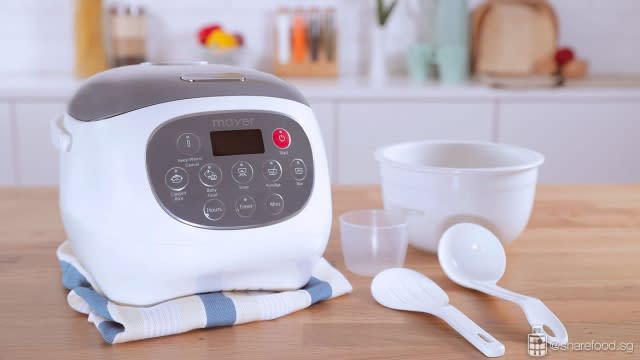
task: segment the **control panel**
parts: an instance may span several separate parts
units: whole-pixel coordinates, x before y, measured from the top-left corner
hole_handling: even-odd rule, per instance
[[[148,176],[153,192],[161,206],[167,213],[178,220],[193,226],[216,229],[229,229],[265,226],[287,219],[301,210],[309,199],[313,186],[314,173],[311,146],[308,138],[299,123],[280,113],[253,111],[239,112],[216,112],[186,116],[170,120],[156,129],[147,143],[146,159]]]

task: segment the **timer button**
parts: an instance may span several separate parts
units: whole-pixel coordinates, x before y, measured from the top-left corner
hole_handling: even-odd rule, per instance
[[[282,128],[278,128],[273,131],[272,135],[272,139],[274,143],[277,147],[281,149],[285,149],[289,147],[291,142],[290,134],[284,129]]]
[[[253,168],[249,162],[245,161],[238,161],[233,165],[231,170],[232,174],[232,178],[239,184],[247,184],[252,180],[253,176]]]
[[[176,191],[180,191],[186,188],[189,182],[189,176],[187,172],[184,168],[178,167],[173,167],[166,172],[165,177],[165,183],[167,187],[171,190]]]
[[[266,180],[272,182],[276,182],[281,178],[282,174],[282,167],[277,160],[267,160],[263,165],[263,174]]]
[[[211,199],[206,201],[203,207],[203,212],[206,218],[212,221],[216,221],[221,219],[225,213],[225,205],[221,200],[217,199]]]
[[[212,163],[210,163],[202,166],[199,171],[199,176],[200,182],[204,185],[208,187],[214,187],[220,184],[222,177],[222,171],[220,167]]]
[[[273,192],[266,200],[266,206],[269,212],[273,215],[277,215],[281,213],[284,209],[284,202],[283,198],[280,194],[274,193]]]
[[[237,214],[241,217],[246,218],[251,217],[254,213],[256,209],[256,203],[254,198],[250,196],[246,195],[240,198],[236,201],[235,208]]]
[[[196,135],[192,133],[183,133],[178,137],[177,144],[177,148],[180,153],[184,155],[193,155],[197,153],[200,149],[201,143],[200,138]]]
[[[301,181],[305,179],[307,174],[307,169],[306,165],[302,159],[294,159],[290,164],[290,173],[293,178],[298,181]]]

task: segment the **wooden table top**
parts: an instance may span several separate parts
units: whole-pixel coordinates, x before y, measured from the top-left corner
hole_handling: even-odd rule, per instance
[[[401,312],[384,308],[375,303],[369,292],[370,278],[356,276],[345,269],[341,253],[336,219],[325,257],[345,274],[355,288],[353,293],[276,320],[224,328],[200,330],[180,335],[116,345],[106,345],[92,324],[68,307],[55,255],[55,248],[65,237],[58,211],[56,189],[5,188],[0,190],[0,359],[111,359],[280,358],[307,358],[394,359],[417,358],[480,359],[485,357],[443,322],[429,315]],[[558,315],[568,329],[571,342],[639,343],[640,335],[640,186],[540,186],[532,218],[524,234],[507,248],[508,269],[500,284],[507,288],[540,298]],[[527,358],[527,335],[530,329],[522,312],[517,306],[455,285],[444,276],[435,255],[409,249],[406,266],[428,275],[448,293],[451,302],[505,345],[508,358]],[[335,186],[334,191],[334,215],[351,209],[381,207],[379,188],[371,186]],[[634,358],[629,353],[582,351],[579,358]],[[554,358],[578,357],[572,353],[555,351],[550,356]]]

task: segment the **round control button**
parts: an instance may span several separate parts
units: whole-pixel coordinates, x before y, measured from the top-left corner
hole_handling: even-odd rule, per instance
[[[281,213],[284,209],[284,202],[283,198],[280,194],[274,193],[267,198],[266,203],[266,207],[269,212],[274,215],[277,215]]]
[[[187,172],[184,168],[178,167],[173,167],[166,172],[165,177],[165,183],[169,189],[174,191],[178,191],[182,190],[186,188],[189,182],[189,176]]]
[[[282,174],[282,167],[277,160],[267,160],[263,165],[263,174],[266,179],[271,182],[276,182],[281,178]]]
[[[247,218],[252,216],[256,209],[256,203],[253,197],[246,195],[244,195],[236,201],[235,208],[236,212],[240,217]]]
[[[220,184],[222,177],[222,171],[220,167],[212,163],[210,163],[202,166],[199,171],[199,176],[200,182],[204,185],[208,187],[214,187]]]
[[[307,168],[303,160],[299,159],[293,159],[290,165],[290,171],[291,175],[295,180],[300,181],[304,180],[306,178],[307,172]]]
[[[200,138],[196,135],[192,133],[183,133],[178,137],[177,144],[177,148],[179,152],[185,155],[193,155],[197,153],[200,149],[201,143]]]
[[[231,170],[232,174],[232,178],[239,184],[247,184],[252,180],[253,176],[253,168],[249,162],[245,161],[238,161],[233,165]]]
[[[206,201],[203,207],[203,212],[206,218],[212,221],[216,221],[221,219],[225,213],[225,205],[221,200],[217,199],[211,199]]]
[[[272,134],[272,138],[274,143],[278,148],[285,149],[289,147],[291,142],[290,134],[284,129],[282,128],[278,128],[274,130]]]

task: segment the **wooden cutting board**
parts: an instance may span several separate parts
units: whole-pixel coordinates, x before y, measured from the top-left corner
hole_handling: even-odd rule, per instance
[[[546,0],[489,0],[475,10],[472,16],[472,52],[474,68],[477,74],[492,75],[525,76],[533,74],[533,69],[535,62],[542,58],[554,55],[557,45],[558,28],[556,14]]]

